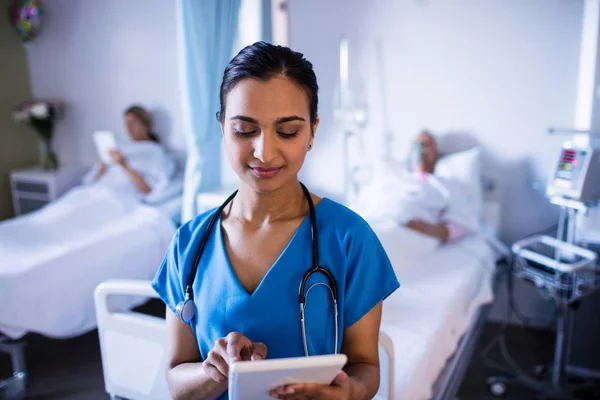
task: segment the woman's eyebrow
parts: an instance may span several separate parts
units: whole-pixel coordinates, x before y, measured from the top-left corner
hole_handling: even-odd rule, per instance
[[[303,121],[304,123],[305,119],[304,118],[294,115],[292,116],[290,116],[279,118],[275,121],[275,124],[279,124],[292,121]]]
[[[288,116],[279,118],[275,121],[275,125],[293,121],[300,121],[305,122],[306,120],[304,118],[294,115],[290,116]],[[236,115],[232,117],[231,116],[230,120],[239,120],[243,121],[257,125],[259,125],[259,122],[255,119],[247,116],[241,115]]]
[[[255,119],[247,116],[241,115],[237,115],[232,117],[231,116],[230,120],[239,120],[251,123],[257,125],[258,125],[258,121]]]
[[[277,118],[275,121],[275,125],[284,124],[282,123],[293,121],[300,121],[304,122],[307,121],[303,118],[296,115],[290,115],[289,117],[285,117]],[[258,121],[252,117],[248,117],[244,115],[235,115],[228,120],[232,121],[238,119],[242,121],[248,122],[255,125],[258,125]]]

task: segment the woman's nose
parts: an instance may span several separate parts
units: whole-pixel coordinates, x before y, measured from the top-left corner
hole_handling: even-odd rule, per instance
[[[275,159],[278,151],[277,146],[277,142],[271,133],[263,131],[260,136],[255,139],[254,146],[254,157],[261,161],[264,164],[268,164]]]

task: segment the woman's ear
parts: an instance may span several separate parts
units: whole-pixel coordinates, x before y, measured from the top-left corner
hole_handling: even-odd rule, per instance
[[[308,150],[311,150],[313,146],[314,139],[316,131],[320,121],[320,119],[317,115],[317,117],[314,124],[311,127],[311,136],[309,140]]]

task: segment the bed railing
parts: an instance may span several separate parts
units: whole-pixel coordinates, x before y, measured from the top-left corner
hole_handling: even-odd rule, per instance
[[[163,399],[170,398],[166,381],[164,351],[165,325],[164,319],[136,312],[127,312],[111,309],[110,304],[110,297],[114,295],[125,295],[157,297],[149,281],[123,280],[111,280],[98,285],[95,291],[95,306],[97,315],[98,331],[100,342],[105,389],[113,399],[121,398],[132,399]]]

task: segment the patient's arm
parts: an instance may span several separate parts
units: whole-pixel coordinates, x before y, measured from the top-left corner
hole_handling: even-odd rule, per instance
[[[137,189],[146,194],[150,192],[152,189],[145,180],[139,173],[129,166],[126,160],[120,152],[116,150],[111,150],[110,154],[114,162],[120,165],[128,174],[132,180]]]
[[[106,171],[106,165],[104,162],[100,162],[100,165],[96,174],[94,178],[94,180],[98,180],[101,176],[103,176]]]
[[[133,181],[137,189],[144,193],[149,193],[152,189],[146,182],[142,176],[128,165],[127,164],[123,166],[123,167]]]
[[[448,225],[444,223],[435,224],[426,222],[426,221],[419,219],[414,219],[407,222],[405,226],[413,230],[429,236],[435,237],[443,241],[447,241],[450,235],[450,231]]]

